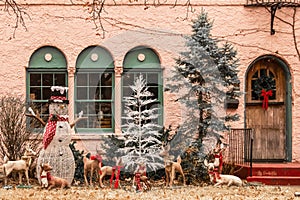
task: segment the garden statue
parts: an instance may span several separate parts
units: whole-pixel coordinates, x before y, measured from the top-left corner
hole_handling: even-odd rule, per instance
[[[224,147],[224,144],[220,141],[222,140],[219,140],[216,145],[216,146],[213,150],[214,162],[215,172],[218,179],[220,177],[218,176],[222,173],[223,163],[223,152],[225,151],[226,147]]]
[[[144,162],[140,162],[137,167],[134,173],[133,184],[133,186],[137,188],[136,189],[137,192],[143,191],[143,189],[144,187],[142,187],[141,182],[145,184],[145,191],[146,190],[151,190],[151,185],[148,179],[146,172],[146,166]],[[136,186],[134,186],[135,185],[136,183]]]
[[[185,177],[181,164],[181,158],[182,157],[178,156],[176,162],[173,161],[174,157],[174,156],[169,155],[170,148],[170,144],[163,144],[162,146],[162,150],[159,155],[163,157],[164,158],[165,168],[166,180],[166,184],[167,188],[168,186],[172,187],[174,179],[175,179],[175,173],[178,172],[182,175],[183,180],[183,184],[185,187],[186,183]]]
[[[72,124],[69,123],[68,112],[68,101],[66,98],[67,87],[53,86],[51,88],[51,97],[49,101],[49,117],[47,123],[43,122],[43,120],[37,116],[35,114],[31,108],[29,108],[32,117],[34,117],[40,121],[45,126],[43,138],[43,148],[40,153],[38,158],[37,165],[37,174],[41,174],[41,169],[40,167],[42,163],[47,163],[53,167],[52,173],[53,175],[67,180],[70,185],[73,181],[75,169],[75,163],[74,159],[73,154],[68,144],[71,142],[71,129],[75,124],[78,120],[82,119],[81,114],[80,114],[78,119]],[[40,177],[38,177],[39,183],[40,181]]]

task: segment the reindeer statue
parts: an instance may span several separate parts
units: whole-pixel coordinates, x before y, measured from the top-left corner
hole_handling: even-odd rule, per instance
[[[174,160],[174,156],[169,155],[170,148],[170,143],[175,137],[177,133],[179,126],[175,129],[175,133],[171,134],[170,133],[172,129],[171,124],[168,129],[163,133],[164,139],[163,137],[162,149],[159,155],[164,158],[165,167],[166,181],[166,186],[168,186],[172,187],[172,186],[175,176],[176,171],[180,173],[182,175],[183,179],[183,185],[186,185],[185,174],[184,176],[183,170],[181,166],[181,158],[179,155],[176,162],[172,161]]]
[[[90,185],[92,185],[92,180],[94,172],[96,172],[96,175],[99,177],[99,184],[100,182],[100,177],[98,173],[97,172],[101,172],[100,170],[102,166],[102,158],[101,153],[103,152],[96,147],[96,150],[97,154],[95,155],[91,155],[88,159],[86,154],[83,159],[84,167],[84,177],[86,186],[88,186],[87,173],[90,172]]]
[[[22,171],[25,173],[27,184],[30,185],[29,181],[29,177],[28,172],[32,162],[32,157],[35,156],[36,156],[36,152],[31,149],[30,146],[26,146],[25,152],[23,156],[22,156],[20,160],[12,161],[8,160],[8,157],[6,156],[5,155],[3,167],[5,172],[5,185],[7,185],[7,178],[11,172],[16,171],[19,173],[19,183],[21,186],[22,182]]]
[[[146,192],[147,190],[151,190],[151,185],[148,179],[146,172],[146,166],[144,162],[139,162],[135,171],[134,170],[133,184],[133,188],[135,187],[137,192],[139,192],[143,190],[142,188],[145,188]],[[145,187],[142,187],[141,182],[143,183]],[[136,183],[136,188],[135,186]]]
[[[175,177],[175,173],[176,171],[180,173],[182,175],[183,179],[183,184],[186,185],[185,176],[182,169],[181,164],[181,157],[179,156],[177,157],[177,161],[175,162],[173,161],[174,157],[169,155],[170,145],[168,144],[162,146],[162,150],[159,155],[163,157],[164,159],[165,164],[166,182],[166,186],[168,186],[172,187],[173,182]]]
[[[116,179],[114,187],[117,188],[118,188],[119,184],[120,169],[123,167],[123,162],[121,157],[117,158],[115,156],[114,160],[116,161],[116,165],[114,166],[105,166],[101,167],[100,176],[100,187],[104,188],[103,182],[103,178],[107,175],[111,175],[110,182],[110,187],[112,186],[112,182],[115,175],[116,177]]]

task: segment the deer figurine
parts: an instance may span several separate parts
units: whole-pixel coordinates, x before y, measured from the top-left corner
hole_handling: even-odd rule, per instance
[[[162,149],[162,151],[158,154],[164,158],[165,167],[166,179],[166,186],[168,186],[172,187],[172,186],[175,176],[176,171],[180,173],[182,175],[183,179],[183,184],[186,185],[185,176],[183,172],[183,170],[181,166],[181,157],[179,156],[177,157],[177,161],[175,162],[173,161],[174,157],[169,155],[170,145],[168,144],[163,144]]]
[[[123,167],[123,162],[121,157],[117,158],[116,156],[114,159],[116,161],[116,165],[114,166],[105,166],[101,167],[100,174],[100,187],[104,188],[103,182],[103,178],[107,175],[111,175],[110,184],[110,186],[112,186],[112,182],[115,175],[116,179],[114,187],[117,188],[118,188],[119,184],[120,169]]]
[[[5,174],[5,185],[7,185],[7,178],[11,172],[15,171],[19,173],[19,183],[21,186],[22,182],[22,173],[25,173],[27,184],[30,185],[29,181],[29,177],[28,172],[32,162],[32,159],[37,153],[31,149],[29,145],[27,145],[24,154],[20,160],[12,161],[9,160],[7,156],[5,156],[3,166]]]
[[[102,166],[102,161],[101,152],[96,146],[96,150],[97,154],[95,155],[91,155],[88,159],[86,154],[83,159],[84,167],[84,178],[86,186],[88,186],[87,173],[90,172],[90,185],[92,185],[92,178],[95,171],[96,173],[99,178],[99,184],[100,182],[100,177],[97,172],[100,172],[100,170]]]

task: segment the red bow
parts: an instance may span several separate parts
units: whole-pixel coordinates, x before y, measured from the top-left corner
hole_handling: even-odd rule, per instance
[[[102,165],[102,159],[101,155],[91,155],[90,159],[93,160],[97,160],[99,163],[99,170],[100,168],[99,172],[100,176],[102,173],[101,169]]]
[[[263,90],[262,89],[261,96],[263,96],[264,97],[263,102],[262,108],[265,110],[269,109],[268,108],[268,104],[269,96],[270,96],[274,95],[272,94],[272,90],[267,91]]]
[[[91,160],[96,160],[101,163],[102,162],[102,158],[101,155],[91,155],[90,159],[91,157]]]

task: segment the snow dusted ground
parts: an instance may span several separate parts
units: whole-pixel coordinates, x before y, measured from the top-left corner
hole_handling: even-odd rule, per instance
[[[168,188],[154,188],[150,191],[146,192],[138,193],[121,189],[102,189],[97,187],[93,188],[83,187],[76,187],[74,186],[66,190],[54,189],[50,191],[40,189],[40,186],[34,186],[30,189],[18,188],[6,189],[0,188],[0,199],[14,200],[15,199],[36,199],[42,200],[47,199],[82,200],[86,199],[93,200],[99,199],[108,200],[172,200],[176,199],[181,200],[239,200],[281,200],[300,199],[300,197],[295,197],[294,193],[300,190],[300,186],[268,186],[258,185],[260,186],[228,187],[224,186],[220,187],[206,186],[201,187],[199,186],[192,186]]]

